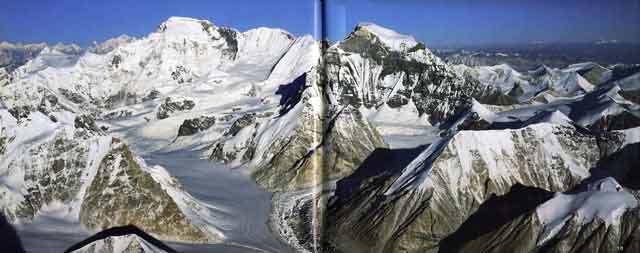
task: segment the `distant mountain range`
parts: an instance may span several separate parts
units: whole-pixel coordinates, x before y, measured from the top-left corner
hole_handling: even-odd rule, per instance
[[[71,55],[79,55],[86,51],[101,54],[108,53],[109,51],[122,44],[130,42],[133,38],[126,35],[122,35],[118,37],[113,38],[101,43],[94,42],[92,45],[86,48],[82,48],[75,44],[68,44],[58,43],[53,45],[49,45],[45,43],[40,43],[26,44],[18,43],[0,42],[0,67],[10,72],[29,61],[35,58],[43,49],[48,48]]]
[[[607,41],[603,40],[590,43],[534,43],[476,46],[445,48],[440,48],[434,51],[438,56],[442,58],[447,62],[453,64],[464,64],[470,66],[491,66],[505,63],[520,71],[526,71],[531,70],[542,64],[552,67],[561,68],[579,62],[596,62],[602,65],[606,66],[618,64],[638,64],[640,61],[640,43],[628,43],[611,40]]]

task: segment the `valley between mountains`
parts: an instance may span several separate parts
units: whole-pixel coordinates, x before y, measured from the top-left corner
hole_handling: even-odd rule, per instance
[[[160,24],[155,32],[141,38],[123,36],[89,47],[1,44],[0,93],[0,207],[6,221],[15,227],[27,252],[60,252],[103,229],[131,224],[182,252],[640,252],[640,65],[620,64],[603,66],[595,62],[580,62],[559,68],[542,65],[524,72],[508,65],[470,66],[449,63],[435,55],[424,43],[376,24],[360,23],[345,39],[336,42],[318,41],[309,35],[296,36],[277,28],[256,28],[244,32],[191,18],[173,17]],[[125,235],[94,241],[74,252],[165,252],[137,235]]]

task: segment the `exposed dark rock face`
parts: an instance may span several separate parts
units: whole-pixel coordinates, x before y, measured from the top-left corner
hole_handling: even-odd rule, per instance
[[[257,133],[257,129],[260,123],[256,123],[256,113],[246,113],[234,121],[228,129],[227,129],[223,135],[225,137],[214,144],[210,158],[221,161],[226,163],[231,162],[239,158],[243,163],[252,159],[255,151],[255,144],[254,139]],[[237,137],[242,139],[238,141],[233,141],[233,145],[227,143],[230,139],[235,139],[237,134],[246,129],[251,132],[249,134]]]
[[[513,88],[509,91],[508,95],[511,97],[519,97],[523,95],[524,93],[524,91],[521,85],[522,84],[516,83]]]
[[[620,92],[621,96],[630,101],[640,105],[640,89],[635,89],[637,90],[624,90]]]
[[[195,106],[195,102],[189,98],[185,98],[177,97],[178,98],[171,97],[167,97],[163,103],[159,106],[156,115],[157,119],[164,119],[170,117],[174,112],[179,111],[187,111],[193,109]]]
[[[389,107],[394,108],[398,108],[405,105],[409,103],[409,99],[403,95],[400,94],[396,94],[389,98],[389,99],[386,103]]]
[[[111,62],[111,66],[115,68],[118,68],[120,64],[123,60],[121,55],[115,54],[112,58]]]
[[[414,102],[420,115],[429,114],[431,123],[438,123],[459,112],[463,109],[465,103],[472,97],[483,103],[498,104],[512,104],[516,101],[493,87],[479,84],[477,80],[470,78],[459,77],[443,62],[430,52],[426,50],[423,44],[419,43],[414,47],[403,51],[397,51],[384,44],[376,35],[360,25],[350,36],[338,45],[328,49],[325,56],[327,75],[327,84],[328,92],[342,105],[348,104],[356,108],[363,106],[367,108],[377,107],[385,103],[393,108],[405,105],[410,99]]]
[[[238,43],[237,39],[238,33],[236,30],[228,28],[220,27],[219,29],[218,27],[218,32],[226,42],[227,46],[228,47],[223,50],[224,55],[229,59],[232,60],[236,59],[237,54],[238,50]]]
[[[121,105],[129,105],[134,104],[138,102],[138,97],[136,94],[128,92],[124,90],[121,90],[116,93],[109,96],[103,101],[101,100],[95,101],[99,106],[108,109],[112,109],[117,107]]]
[[[80,222],[89,229],[95,230],[124,225],[133,224],[140,228],[165,240],[171,240],[197,242],[209,242],[207,235],[199,228],[190,223],[186,216],[159,183],[155,181],[149,173],[141,169],[139,162],[124,143],[114,138],[111,146],[111,150],[100,163],[96,176],[88,188],[83,201],[80,214]]]
[[[144,102],[156,99],[157,98],[161,95],[159,91],[155,90],[151,90],[146,96],[142,98],[143,103]]]
[[[480,117],[477,112],[471,112],[471,114],[467,117],[466,117],[464,121],[457,126],[458,131],[459,130],[484,130],[489,129],[489,128],[492,124],[493,123],[489,121]]]
[[[516,98],[518,96],[513,96],[510,94],[505,94],[499,89],[494,89],[491,87],[487,87],[485,91],[477,98],[479,102],[484,104],[495,105],[510,105],[519,104]]]
[[[19,107],[15,107],[11,108],[8,110],[11,115],[20,122],[23,118],[24,119],[28,118],[29,114],[36,109],[32,108],[34,107],[26,106],[17,106]]]
[[[602,132],[614,130],[618,130],[627,129],[640,126],[640,112],[636,113],[631,112],[627,111],[620,112],[622,113],[611,115],[606,115],[602,117],[587,127],[595,131]]]
[[[222,27],[214,27],[212,23],[208,21],[200,21],[201,27],[202,25],[202,30],[208,34],[213,41],[221,39],[225,41],[225,47],[222,49],[224,57],[230,60],[235,60],[237,56],[238,50],[238,31],[230,28]]]
[[[55,122],[57,120],[53,114],[52,116],[52,112],[56,112],[65,110],[66,111],[72,111],[60,103],[57,96],[47,91],[41,99],[40,102],[37,107],[37,110],[45,115],[46,115],[52,120]]]
[[[179,84],[181,84],[187,82],[191,82],[193,81],[193,77],[191,71],[183,66],[176,66],[174,71],[171,72],[171,77]]]
[[[86,101],[84,97],[79,94],[67,89],[61,88],[59,88],[60,93],[66,98],[72,102],[78,104],[82,104]]]
[[[314,235],[308,231],[314,226],[310,223],[313,219],[313,215],[314,208],[318,208],[318,206],[314,204],[314,199],[298,199],[290,209],[283,216],[284,221],[288,224],[285,225],[290,228],[293,235],[297,240],[297,244],[303,247],[308,250],[313,250],[313,245]]]
[[[118,110],[109,112],[103,115],[102,118],[108,120],[113,120],[124,119],[133,115],[133,113],[131,110],[125,109],[121,109],[123,110]]]
[[[12,79],[10,75],[4,68],[0,67],[0,87],[4,86],[11,82],[11,78]]]
[[[101,130],[96,124],[94,118],[89,115],[85,114],[83,115],[77,116],[74,121],[74,124],[75,128],[82,129],[86,129],[90,131],[96,132],[100,132]]]
[[[255,123],[256,121],[256,114],[254,113],[247,113],[242,116],[234,121],[230,127],[225,133],[224,135],[227,136],[234,136],[241,130],[246,127]]]
[[[212,116],[202,116],[198,118],[188,119],[184,120],[180,126],[178,132],[178,136],[187,136],[192,135],[204,130],[208,129],[215,124],[216,118]]]
[[[224,144],[224,142],[218,142],[213,145],[212,152],[211,151],[210,159],[212,159],[226,163],[230,162],[236,159],[238,150],[233,152],[225,151]]]

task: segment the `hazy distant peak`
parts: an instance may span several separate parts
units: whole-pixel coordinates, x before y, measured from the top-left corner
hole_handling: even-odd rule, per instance
[[[79,46],[75,44],[66,44],[59,42],[54,45],[49,47],[52,49],[66,54],[78,54],[82,53],[82,48]]]
[[[599,45],[616,44],[621,43],[621,41],[614,39],[610,40],[606,40],[600,39],[602,40],[598,40],[594,42],[595,44]]]
[[[94,41],[92,46],[87,49],[89,52],[97,54],[105,54],[115,49],[116,48],[135,40],[135,37],[132,37],[125,34],[123,34],[119,36],[114,38],[109,39],[101,43],[96,42]]]
[[[3,42],[0,42],[0,49],[9,49],[28,48],[37,48],[41,49],[47,46],[47,44],[42,42],[43,43],[13,43],[5,41],[1,41]]]

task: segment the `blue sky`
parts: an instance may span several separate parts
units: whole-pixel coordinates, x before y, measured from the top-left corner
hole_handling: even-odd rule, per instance
[[[144,36],[156,30],[159,24],[172,16],[182,16],[211,20],[215,25],[232,27],[242,31],[261,26],[278,27],[297,35],[313,33],[313,0],[206,0],[200,1],[182,0],[178,1],[152,0],[131,0],[127,1],[115,0],[94,1],[82,0],[0,0],[0,41],[6,40],[14,42],[70,42],[86,45],[94,41],[102,41],[124,33],[135,36]]]
[[[402,33],[411,34],[430,45],[464,45],[500,43],[517,43],[537,41],[558,42],[582,42],[603,39],[615,39],[627,41],[640,42],[640,0],[519,0],[397,0],[393,1],[379,0],[360,1],[352,0],[329,0],[328,8],[329,38],[336,39],[351,31],[356,24],[363,21],[370,21],[384,25]]]
[[[497,0],[327,0],[327,32],[331,40],[343,39],[357,23],[365,21],[378,23],[403,33],[410,34],[430,45],[463,45],[499,43],[515,43],[536,41],[559,42],[576,42],[611,39],[640,42],[640,0],[603,0],[599,1],[577,0],[529,0],[519,1]],[[150,0],[124,1],[115,0],[103,1],[62,0],[58,1],[2,0],[0,11],[0,39],[15,42],[70,42],[86,45],[94,41],[101,41],[124,33],[135,36],[143,36],[154,31],[159,24],[171,16],[186,16],[211,20],[218,25],[233,27],[242,31],[259,26],[280,27],[298,35],[314,33],[314,0],[268,0],[174,1]]]

